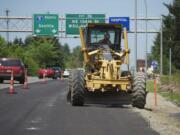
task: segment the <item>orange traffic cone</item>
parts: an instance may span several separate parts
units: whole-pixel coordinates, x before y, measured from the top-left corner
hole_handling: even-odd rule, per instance
[[[46,84],[47,82],[46,77],[46,73],[44,71],[43,76],[43,81],[40,83]]]
[[[13,69],[11,72],[11,77],[9,90],[9,94],[15,94],[14,87],[14,78]]]
[[[23,86],[24,89],[29,89],[28,84],[26,80],[26,78]]]
[[[25,69],[25,81],[23,87],[24,89],[28,89],[29,88],[28,85],[27,73],[27,69]]]
[[[64,80],[63,75],[61,75],[60,80]]]

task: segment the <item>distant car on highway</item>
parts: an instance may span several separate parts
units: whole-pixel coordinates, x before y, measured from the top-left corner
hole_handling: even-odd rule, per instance
[[[65,69],[63,75],[64,78],[69,77],[70,71],[67,69]]]
[[[38,70],[38,75],[39,79],[42,79],[43,77],[44,74],[46,76],[44,77],[53,78],[54,80],[55,75],[55,71],[51,68],[42,68]]]
[[[4,80],[10,80],[11,78],[11,73],[13,69],[14,79],[14,80],[18,81],[22,84],[24,83],[25,79],[25,67],[23,63],[20,59],[16,58],[0,58],[0,83],[3,83]]]

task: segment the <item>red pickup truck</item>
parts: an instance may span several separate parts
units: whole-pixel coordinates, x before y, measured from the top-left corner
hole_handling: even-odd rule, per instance
[[[14,79],[14,80],[18,81],[22,84],[24,83],[25,79],[25,67],[23,63],[20,59],[16,58],[0,58],[0,83],[3,83],[4,80],[10,80],[11,78],[11,73],[13,69]]]

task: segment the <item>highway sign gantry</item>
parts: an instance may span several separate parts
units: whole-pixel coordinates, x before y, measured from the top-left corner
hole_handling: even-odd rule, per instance
[[[59,30],[59,24],[58,26],[59,22],[58,23],[59,19],[59,18],[57,14],[34,14],[33,17],[33,35],[38,36],[58,36]]]

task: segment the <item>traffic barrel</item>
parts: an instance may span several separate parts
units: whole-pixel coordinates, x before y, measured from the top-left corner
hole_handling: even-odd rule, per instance
[[[12,69],[11,72],[11,77],[10,82],[9,93],[10,95],[15,94],[14,85],[14,74]]]

